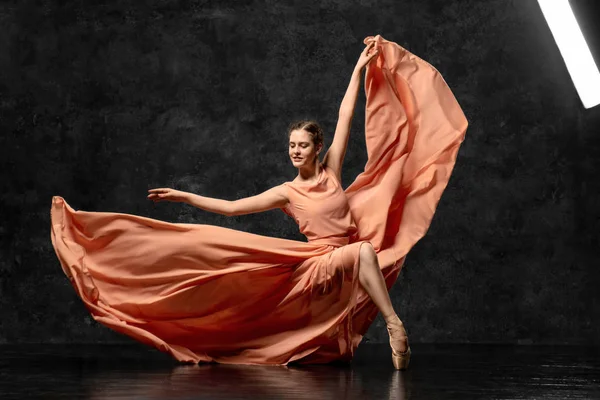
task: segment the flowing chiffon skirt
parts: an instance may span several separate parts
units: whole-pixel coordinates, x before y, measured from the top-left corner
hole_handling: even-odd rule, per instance
[[[365,81],[366,103],[365,135],[368,158],[365,168],[345,191],[358,231],[343,244],[298,241],[266,236],[207,224],[171,223],[132,214],[75,210],[60,196],[53,196],[51,210],[51,240],[63,270],[94,319],[105,326],[169,354],[181,362],[212,362],[242,364],[326,363],[337,360],[349,361],[378,311],[358,281],[360,245],[369,241],[375,249],[389,291],[396,280],[409,251],[426,233],[451,174],[468,125],[462,110],[440,73],[432,66],[402,47],[377,35],[375,46],[381,50],[379,56],[366,67]]]

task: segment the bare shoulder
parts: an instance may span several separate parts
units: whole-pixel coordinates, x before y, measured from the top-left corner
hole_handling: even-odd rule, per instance
[[[276,186],[271,189],[272,190],[286,200],[286,202],[289,202],[288,190],[287,186],[288,182],[284,182],[279,185]]]
[[[273,205],[277,207],[284,206],[289,202],[288,190],[287,185],[287,181],[280,184],[275,186],[274,186],[262,193],[263,196],[268,196],[273,203]]]

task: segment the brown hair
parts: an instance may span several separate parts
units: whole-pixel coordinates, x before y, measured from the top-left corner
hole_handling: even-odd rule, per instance
[[[288,140],[292,131],[297,130],[306,130],[309,134],[313,141],[315,148],[317,148],[319,144],[323,144],[323,132],[320,126],[316,121],[312,120],[300,120],[291,123],[288,128]]]

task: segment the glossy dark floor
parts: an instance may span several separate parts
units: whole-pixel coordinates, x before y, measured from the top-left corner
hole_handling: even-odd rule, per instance
[[[319,399],[595,399],[600,399],[600,348],[565,346],[438,345],[411,344],[413,355],[409,369],[403,372],[393,370],[388,346],[364,343],[360,346],[352,363],[348,365],[278,366],[251,366],[214,364],[182,365],[155,349],[136,344],[129,346],[91,345],[42,345],[0,346],[0,398],[164,399]]]

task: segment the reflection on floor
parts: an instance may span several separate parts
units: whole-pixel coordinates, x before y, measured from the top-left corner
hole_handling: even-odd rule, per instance
[[[187,365],[179,364],[169,356],[145,345],[135,343],[126,346],[104,345],[0,345],[0,399],[10,398],[163,399],[195,398],[203,399],[370,399],[600,399],[600,348],[569,346],[521,346],[457,344],[441,345],[411,344],[413,356],[408,370],[401,372],[393,369],[388,345],[361,343],[352,364],[300,366],[257,366],[210,364]]]

